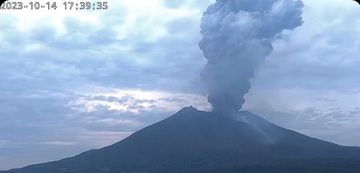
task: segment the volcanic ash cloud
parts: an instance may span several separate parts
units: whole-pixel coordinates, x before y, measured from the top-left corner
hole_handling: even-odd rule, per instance
[[[250,80],[254,75],[257,68],[273,50],[272,43],[273,39],[278,39],[283,30],[291,30],[301,25],[303,21],[301,17],[303,5],[302,1],[286,0],[217,0],[216,3],[212,4],[203,15],[201,26],[201,33],[203,37],[199,44],[204,55],[207,60],[207,64],[203,70],[201,76],[207,87],[208,95],[208,100],[212,105],[214,112],[221,112],[225,113],[236,112],[241,108],[244,102],[244,95],[251,89]]]

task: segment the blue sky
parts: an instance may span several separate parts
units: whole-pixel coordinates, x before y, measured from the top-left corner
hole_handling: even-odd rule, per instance
[[[23,11],[0,12],[0,168],[6,169],[68,157],[89,149],[106,146],[122,139],[138,129],[167,117],[185,106],[192,105],[203,110],[209,110],[200,80],[199,74],[206,62],[198,46],[200,35],[200,20],[202,13],[212,1],[208,0],[145,0],[110,0],[110,10],[100,12],[50,11],[37,12]],[[261,66],[252,82],[252,89],[246,97],[244,109],[252,111],[280,125],[318,138],[345,145],[360,145],[360,67],[360,13],[359,6],[348,0],[304,0],[304,24],[293,31],[284,32],[282,38],[274,41],[274,51]]]

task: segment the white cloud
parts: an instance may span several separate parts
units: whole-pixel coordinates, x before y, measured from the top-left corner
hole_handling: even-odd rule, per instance
[[[156,91],[136,89],[110,89],[102,88],[97,92],[91,91],[91,93],[84,93],[78,94],[83,96],[72,102],[70,104],[73,108],[79,110],[87,112],[93,112],[104,108],[110,111],[118,111],[123,113],[127,112],[137,114],[145,112],[157,111],[158,110],[173,112],[178,110],[184,107],[192,105],[199,109],[206,110],[210,109],[209,103],[208,105],[205,96],[183,93],[177,93],[162,91]]]
[[[45,142],[39,142],[39,144],[48,145],[53,145],[64,146],[68,146],[77,145],[77,143],[73,142],[59,141],[47,141]]]
[[[359,137],[360,123],[360,107],[359,103],[360,94],[359,89],[339,90],[314,89],[296,88],[285,88],[281,89],[256,89],[248,94],[244,108],[253,112],[283,127],[298,131],[307,135],[329,141],[344,145],[360,145]]]
[[[178,9],[166,7],[161,0],[146,1],[134,0],[115,1],[109,0],[110,9],[105,11],[87,12],[57,10],[53,11],[0,11],[0,44],[1,48],[0,53],[0,112],[2,120],[0,124],[0,134],[10,145],[1,144],[0,155],[9,162],[5,165],[0,165],[0,169],[23,166],[33,163],[59,159],[73,155],[89,149],[102,147],[123,139],[134,131],[165,118],[184,106],[199,104],[204,98],[187,92],[202,66],[201,52],[197,48],[199,33],[198,25],[203,9],[190,2]],[[84,92],[84,86],[93,86],[106,89],[101,90],[91,88]],[[106,99],[110,96],[117,100],[124,99],[122,103]],[[86,111],[72,109],[73,105]],[[108,88],[128,88],[124,89],[107,89]],[[45,152],[33,153],[40,150]],[[126,100],[125,95],[129,95]]]

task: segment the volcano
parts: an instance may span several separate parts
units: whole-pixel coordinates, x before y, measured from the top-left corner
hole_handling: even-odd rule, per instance
[[[52,162],[6,171],[1,173],[266,173],[360,173],[360,147],[346,147],[309,137],[273,124],[258,116],[249,112],[239,112],[232,118],[215,113],[200,111],[192,107],[188,107],[181,110],[174,115],[162,121],[147,127],[135,133],[123,140],[110,146],[100,149],[87,151],[74,157]]]

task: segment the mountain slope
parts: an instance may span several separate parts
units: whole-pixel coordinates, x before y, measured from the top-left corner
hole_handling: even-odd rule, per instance
[[[258,173],[265,172],[313,172],[320,173],[339,172],[360,173],[360,149],[355,147],[345,147],[305,136],[301,134],[277,126],[249,112],[239,112],[236,116],[239,122],[223,116],[201,111],[188,106],[167,119],[143,129],[123,140],[110,146],[97,150],[92,150],[74,157],[54,162],[30,166],[20,169],[12,170],[6,173],[64,173],[68,172],[83,173],[99,173],[103,172],[114,173],[163,173],[181,173],[246,172]]]

